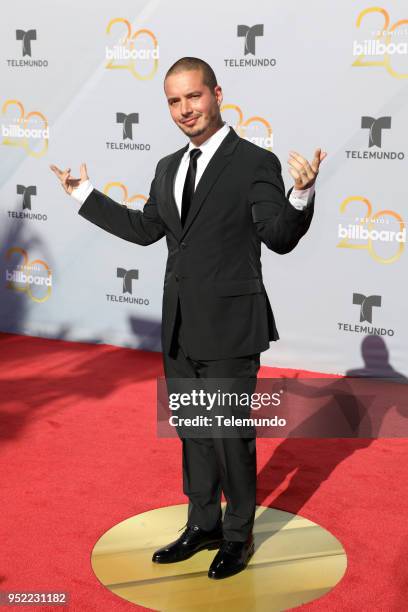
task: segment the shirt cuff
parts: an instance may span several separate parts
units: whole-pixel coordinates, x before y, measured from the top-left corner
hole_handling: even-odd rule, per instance
[[[76,188],[75,187],[72,191],[71,196],[81,204],[83,204],[86,199],[92,191],[93,190],[93,186],[90,181],[91,180],[87,179]]]
[[[289,197],[289,201],[295,208],[299,210],[303,210],[307,206],[309,205],[312,199],[314,192],[315,187],[314,184],[312,186],[306,189],[301,190],[293,189]]]

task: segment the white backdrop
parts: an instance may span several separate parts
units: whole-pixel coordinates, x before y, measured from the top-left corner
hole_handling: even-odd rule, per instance
[[[318,145],[328,152],[316,184],[316,209],[311,228],[293,252],[282,257],[263,248],[264,278],[282,339],[261,355],[263,364],[339,373],[364,366],[361,347],[366,336],[378,336],[364,360],[379,356],[386,366],[386,348],[393,368],[407,373],[408,332],[405,318],[407,173],[406,152],[407,145],[408,9],[402,0],[384,3],[311,1],[208,2],[191,9],[191,2],[123,1],[115,6],[103,0],[96,5],[76,2],[23,2],[3,5],[0,27],[1,138],[0,153],[1,257],[0,330],[18,333],[160,350],[160,322],[163,276],[167,250],[164,240],[148,247],[134,245],[107,234],[78,215],[78,204],[64,193],[48,165],[54,163],[78,175],[80,162],[85,160],[93,184],[120,202],[127,198],[129,206],[142,208],[158,159],[186,144],[185,137],[171,121],[163,91],[163,75],[173,62],[184,55],[199,56],[211,64],[224,91],[223,118],[243,136],[273,150],[281,160],[287,191],[293,183],[286,164],[290,148],[311,159]],[[118,113],[135,114],[131,132],[124,133]],[[118,269],[136,270],[127,291]]]

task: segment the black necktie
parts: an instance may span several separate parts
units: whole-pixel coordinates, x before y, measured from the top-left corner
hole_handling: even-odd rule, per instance
[[[190,158],[189,165],[184,185],[182,197],[181,218],[181,223],[183,227],[186,219],[190,208],[194,193],[195,185],[196,174],[197,160],[202,152],[199,148],[195,148],[190,151]]]

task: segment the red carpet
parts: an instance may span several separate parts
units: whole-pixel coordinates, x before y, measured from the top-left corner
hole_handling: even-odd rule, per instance
[[[104,345],[91,345],[0,333],[1,461],[2,490],[0,590],[64,590],[71,594],[69,610],[81,612],[131,611],[139,608],[120,599],[101,586],[91,570],[90,553],[99,536],[116,523],[130,516],[156,507],[188,502],[182,491],[180,443],[178,439],[156,439],[155,376],[162,375],[161,355]],[[408,448],[405,439],[381,440],[286,440],[258,439],[258,503],[301,514],[331,531],[342,543],[348,555],[348,569],[342,581],[328,595],[295,610],[342,612],[365,611],[402,612],[408,609],[408,533],[407,516],[408,494]],[[295,373],[262,368],[260,376]],[[46,610],[62,610],[66,608],[48,606]],[[21,606],[9,609],[23,610],[29,607]]]

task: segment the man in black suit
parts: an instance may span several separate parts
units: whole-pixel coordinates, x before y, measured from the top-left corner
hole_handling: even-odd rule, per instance
[[[324,153],[318,148],[311,164],[300,154],[292,151],[289,170],[295,182],[286,198],[279,159],[276,155],[241,138],[221,118],[222,91],[210,66],[198,58],[186,57],[177,61],[166,73],[164,88],[171,116],[190,141],[185,147],[163,158],[158,162],[147,202],[142,211],[130,209],[114,201],[93,187],[89,180],[85,164],[81,165],[80,179],[72,178],[69,167],[65,172],[51,165],[66,191],[81,203],[80,215],[112,234],[139,245],[150,245],[165,236],[169,252],[165,274],[162,317],[162,344],[165,375],[169,388],[179,379],[228,379],[243,384],[246,390],[253,391],[260,364],[260,353],[279,337],[270,303],[263,284],[260,258],[262,242],[279,254],[291,252],[309,228],[314,210],[314,185]],[[256,437],[252,434],[232,437],[181,437],[183,457],[183,490],[189,499],[188,518],[185,530],[179,538],[155,552],[152,561],[159,563],[169,563],[186,559],[204,548],[219,548],[207,575],[212,578],[224,578],[244,569],[255,549],[252,531],[256,505]],[[228,500],[223,521],[221,511],[221,492]]]

